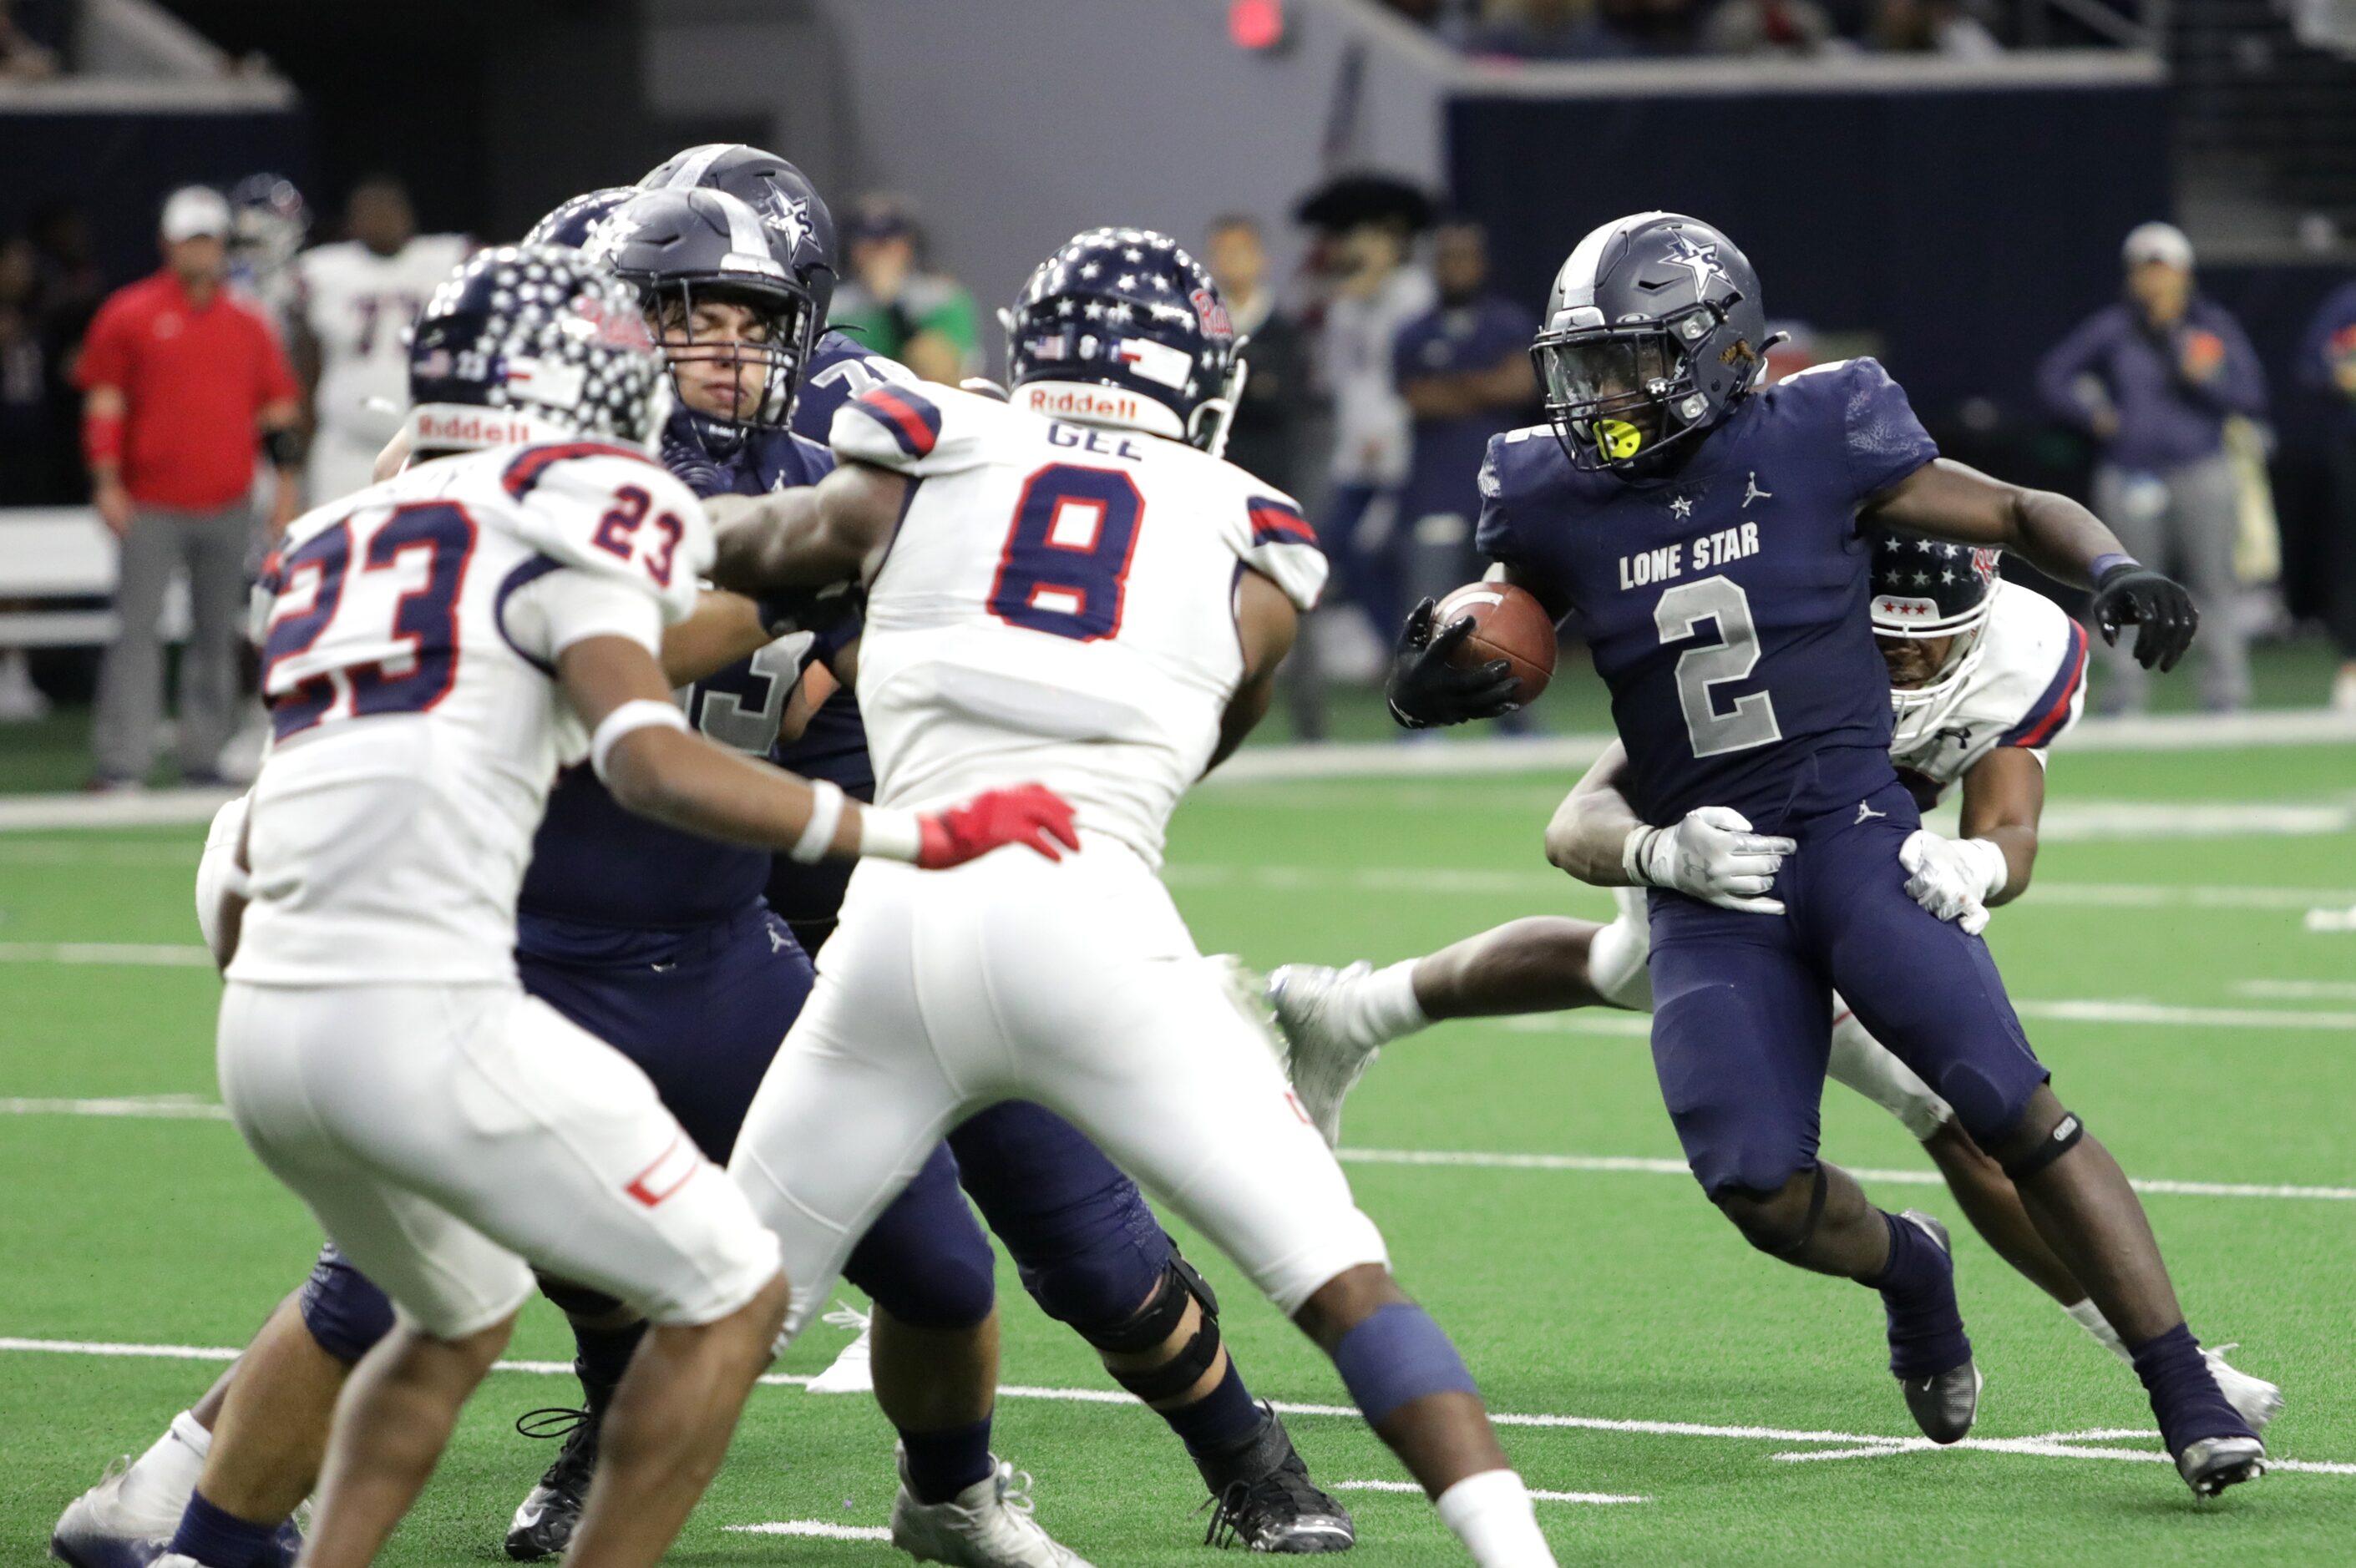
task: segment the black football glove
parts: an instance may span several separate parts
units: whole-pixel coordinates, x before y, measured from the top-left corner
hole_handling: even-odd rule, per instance
[[[2115,646],[2121,626],[2132,624],[2138,628],[2133,652],[2139,666],[2171,671],[2191,644],[2200,616],[2186,589],[2167,576],[2130,560],[2111,565],[2096,584],[2090,611],[2105,643]]]
[[[1518,682],[1508,661],[1500,658],[1466,669],[1450,665],[1448,656],[1472,632],[1474,623],[1467,614],[1434,634],[1435,602],[1428,596],[1415,607],[1402,628],[1385,689],[1391,715],[1403,728],[1419,729],[1497,717],[1515,709]]]

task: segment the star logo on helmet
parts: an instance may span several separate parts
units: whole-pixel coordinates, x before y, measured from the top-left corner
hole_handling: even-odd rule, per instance
[[[1692,273],[1695,292],[1697,296],[1706,294],[1709,280],[1730,281],[1718,260],[1717,244],[1698,245],[1680,230],[1672,229],[1667,236],[1671,250],[1662,260],[1669,264],[1685,267]]]
[[[619,251],[643,226],[617,209],[593,221],[585,229],[580,251],[584,257],[600,266],[609,266]]]
[[[812,227],[807,200],[788,197],[782,191],[773,187],[763,199],[757,210],[765,225],[782,238],[789,256],[798,252],[811,240]]]

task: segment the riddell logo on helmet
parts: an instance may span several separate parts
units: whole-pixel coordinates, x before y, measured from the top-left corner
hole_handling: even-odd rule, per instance
[[[420,410],[416,422],[416,443],[420,446],[499,446],[528,443],[545,439],[545,429],[528,418],[488,410],[460,414],[438,413],[431,410]]]
[[[1107,389],[1055,385],[1025,388],[1027,408],[1035,412],[1051,417],[1073,417],[1133,421],[1140,417],[1141,404],[1136,397]]]

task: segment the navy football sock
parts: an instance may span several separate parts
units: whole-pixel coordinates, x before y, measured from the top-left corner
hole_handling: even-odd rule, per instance
[[[1861,1282],[1880,1291],[1885,1306],[1890,1350],[1890,1371],[1900,1379],[1927,1378],[1958,1368],[1973,1355],[1954,1291],[1952,1260],[1922,1228],[1897,1216],[1880,1211],[1890,1239],[1889,1259],[1879,1276]]]
[[[1197,1461],[1210,1457],[1249,1442],[1258,1437],[1268,1418],[1253,1400],[1231,1359],[1224,1377],[1210,1393],[1188,1405],[1160,1413]]]
[[[637,1348],[647,1333],[647,1324],[641,1321],[617,1330],[589,1329],[574,1324],[577,1354],[574,1367],[593,1414],[600,1418],[629,1364]]]
[[[271,1550],[278,1524],[255,1524],[228,1513],[209,1502],[200,1492],[192,1493],[170,1545],[170,1551],[187,1556],[208,1568],[258,1568]]]
[[[2256,1435],[2219,1391],[2196,1340],[2181,1322],[2165,1333],[2131,1348],[2133,1366],[2147,1391],[2166,1445],[2171,1454],[2180,1453],[2187,1445],[2204,1438]]]
[[[991,1422],[987,1418],[968,1425],[926,1433],[902,1432],[899,1436],[905,1455],[908,1486],[918,1501],[928,1504],[945,1502],[991,1475],[993,1467],[989,1450]]]

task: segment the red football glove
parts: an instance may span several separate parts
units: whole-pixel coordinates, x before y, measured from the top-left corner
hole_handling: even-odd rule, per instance
[[[921,869],[938,869],[963,864],[1003,845],[1021,844],[1053,860],[1061,860],[1056,845],[1078,851],[1072,805],[1041,784],[1029,784],[985,792],[957,806],[920,816],[921,847],[916,862]]]

